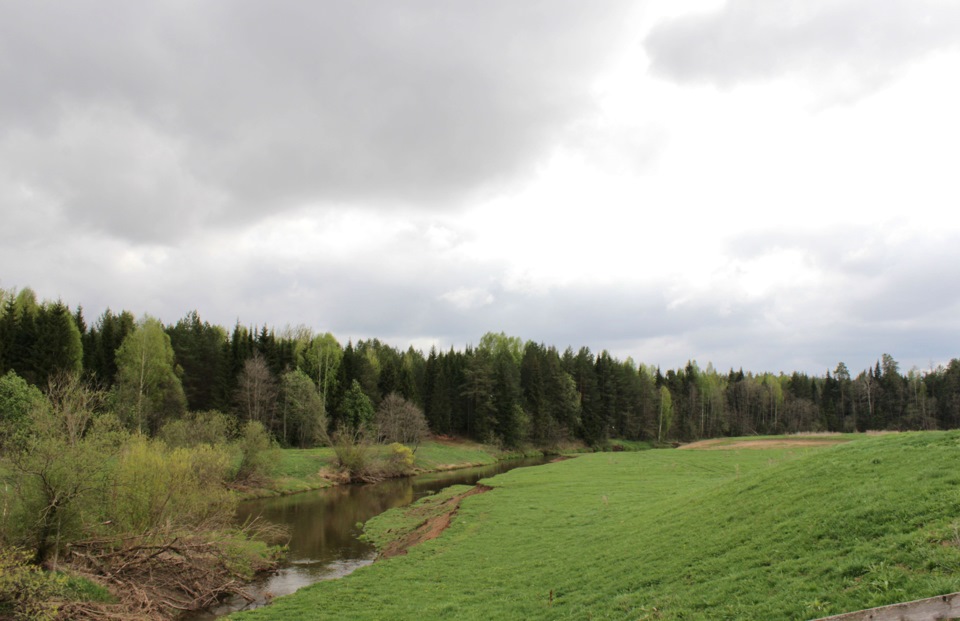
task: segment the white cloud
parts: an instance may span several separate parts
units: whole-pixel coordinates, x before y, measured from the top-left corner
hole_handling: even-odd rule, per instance
[[[493,304],[495,300],[493,294],[486,290],[479,288],[468,288],[464,287],[443,293],[440,298],[448,302],[460,310],[470,310],[484,307]]]

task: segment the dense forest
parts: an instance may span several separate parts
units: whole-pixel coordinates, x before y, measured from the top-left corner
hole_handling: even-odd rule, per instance
[[[842,361],[824,375],[758,373],[700,367],[693,360],[683,368],[664,371],[582,347],[564,349],[491,332],[463,351],[401,350],[373,339],[341,344],[332,334],[317,334],[307,327],[277,329],[236,325],[230,330],[204,321],[193,311],[172,325],[126,312],[106,311],[89,324],[80,306],[73,310],[61,301],[39,301],[31,289],[0,292],[0,376],[12,372],[40,389],[64,371],[80,374],[110,396],[113,408],[130,429],[151,433],[191,412],[223,412],[239,422],[260,421],[283,446],[310,446],[332,429],[364,423],[388,394],[395,393],[422,408],[432,433],[460,436],[510,447],[528,443],[547,447],[570,439],[601,446],[611,438],[680,441],[719,436],[817,431],[960,428],[960,359],[922,373],[915,369],[902,373],[893,357],[884,353],[873,366],[853,374]]]

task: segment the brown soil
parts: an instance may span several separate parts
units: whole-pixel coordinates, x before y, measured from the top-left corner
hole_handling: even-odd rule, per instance
[[[761,439],[730,442],[725,439],[718,439],[704,440],[679,447],[680,449],[699,450],[728,450],[751,449],[771,449],[808,447],[831,446],[849,441],[845,438],[835,438],[823,437],[819,438],[773,439],[767,440]]]
[[[478,485],[465,493],[452,497],[433,509],[441,512],[428,518],[415,529],[404,536],[388,544],[379,554],[380,559],[406,554],[409,548],[425,541],[437,538],[450,524],[463,499],[469,496],[490,491],[491,487]]]

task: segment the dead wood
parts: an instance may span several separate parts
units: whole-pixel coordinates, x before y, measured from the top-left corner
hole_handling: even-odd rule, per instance
[[[60,619],[116,619],[120,621],[134,621],[142,619],[173,619],[183,612],[208,608],[227,596],[239,596],[249,601],[253,599],[244,589],[247,580],[238,570],[226,552],[225,539],[214,537],[209,533],[179,534],[154,532],[117,540],[91,540],[78,542],[71,546],[67,560],[73,570],[105,585],[120,601],[116,604],[100,604],[85,602],[72,602],[61,606]],[[260,571],[272,568],[276,563],[265,562],[263,567],[253,568]]]

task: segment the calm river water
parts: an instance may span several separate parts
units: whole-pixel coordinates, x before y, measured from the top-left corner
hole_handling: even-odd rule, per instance
[[[528,458],[499,462],[492,465],[390,480],[370,485],[346,485],[293,495],[243,502],[238,509],[239,522],[258,516],[271,522],[284,525],[290,530],[289,551],[284,565],[274,574],[252,585],[248,590],[257,599],[252,605],[243,600],[230,600],[212,611],[188,617],[194,621],[214,618],[238,610],[262,606],[267,599],[291,593],[304,586],[323,580],[341,577],[360,567],[374,562],[375,552],[373,546],[358,539],[363,522],[389,509],[407,505],[421,497],[455,484],[474,485],[478,480],[520,467],[544,464],[547,458]]]

